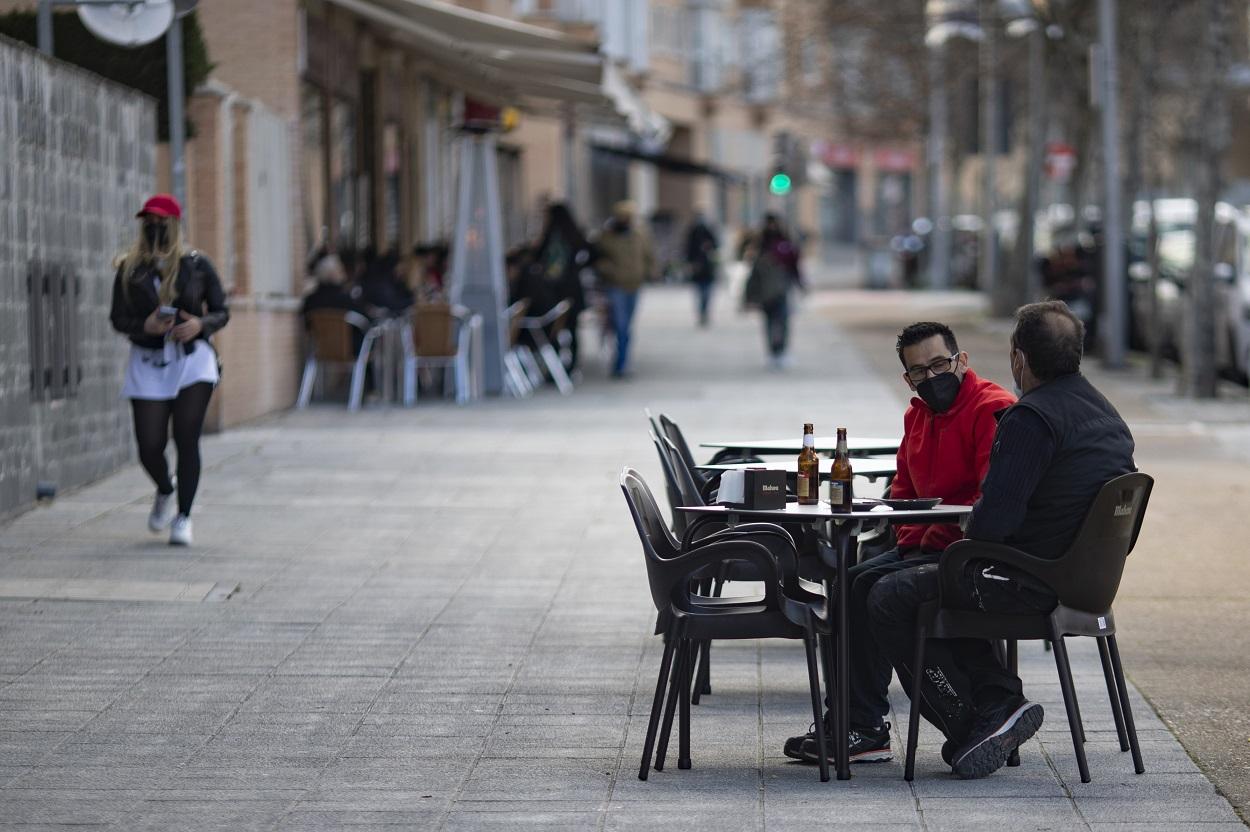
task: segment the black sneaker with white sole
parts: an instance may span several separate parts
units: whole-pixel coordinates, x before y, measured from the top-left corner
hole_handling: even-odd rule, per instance
[[[783,750],[784,755],[792,759],[799,760],[804,759],[801,750],[803,743],[810,739],[814,740],[815,735],[814,732],[815,724],[812,723],[807,734],[791,737],[787,739],[784,745]]]
[[[890,742],[890,723],[886,722],[881,727],[872,730],[852,729],[848,735],[849,762],[854,763],[887,762],[893,758]],[[800,745],[798,759],[807,764],[818,764],[819,747],[814,733],[808,733]],[[826,734],[826,751],[832,759],[833,751],[833,738],[831,734]]]
[[[1029,702],[1022,697],[1012,697],[997,708],[980,716],[975,724],[967,742],[953,754],[952,768],[961,779],[975,779],[987,776],[1003,766],[1012,752],[1034,735],[1043,722],[1044,711],[1041,705]]]

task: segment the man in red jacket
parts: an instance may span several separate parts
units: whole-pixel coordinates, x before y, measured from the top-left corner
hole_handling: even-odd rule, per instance
[[[904,416],[904,436],[897,455],[897,473],[889,491],[892,498],[939,497],[946,503],[972,505],[980,495],[981,483],[987,472],[997,423],[996,414],[1015,403],[1015,397],[1002,387],[980,378],[970,369],[968,353],[959,350],[953,331],[942,323],[920,322],[907,326],[897,338],[896,349],[903,366],[903,380],[915,394]],[[893,667],[875,643],[868,627],[867,596],[877,581],[889,574],[938,560],[943,549],[964,536],[956,524],[896,526],[897,547],[850,569],[849,601],[850,647],[849,750],[852,763],[891,760],[890,725],[883,720],[889,710],[888,689]],[[784,754],[809,763],[817,763],[817,745],[813,732],[786,740]]]

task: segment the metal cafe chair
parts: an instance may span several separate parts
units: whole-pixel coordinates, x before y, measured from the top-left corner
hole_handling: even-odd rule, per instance
[[[927,638],[962,638],[1006,640],[1006,664],[1015,670],[1017,640],[1045,640],[1052,647],[1082,783],[1090,781],[1084,746],[1084,733],[1064,637],[1081,636],[1096,638],[1121,752],[1131,750],[1135,773],[1142,774],[1144,768],[1115,636],[1116,630],[1112,608],[1127,557],[1135,545],[1153,484],[1152,478],[1140,472],[1118,476],[1104,485],[1095,498],[1071,547],[1060,559],[1042,559],[1008,546],[971,540],[958,541],[944,551],[939,573],[941,581],[939,600],[922,606],[917,617],[915,668],[922,668]],[[967,563],[984,561],[1006,565],[1039,579],[1058,595],[1058,604],[1050,614],[991,614],[959,605],[959,578]],[[905,778],[912,781],[920,717],[918,712],[921,672],[913,673]]]
[[[521,356],[529,350],[523,350],[519,340],[524,318],[529,305],[529,299],[521,299],[510,305],[505,311],[508,324],[508,347],[503,356],[505,390],[515,398],[525,398],[533,394],[535,387],[535,382],[531,380]]]
[[[550,338],[556,338],[559,344],[559,336],[566,328],[568,319],[572,312],[572,301],[565,298],[541,316],[529,316],[522,318],[520,325],[533,342],[547,374],[555,384],[562,395],[573,393],[574,385],[565,368],[558,351],[552,343]],[[528,363],[536,364],[532,351],[523,344],[520,348],[530,353]],[[538,378],[535,383],[541,383],[543,379],[540,368]]]
[[[418,371],[423,368],[440,368],[453,374],[447,381],[454,387],[456,402],[462,404],[481,396],[481,373],[476,370],[482,353],[480,348],[482,317],[461,306],[437,303],[416,305],[401,332],[403,355],[403,401],[406,407],[415,405],[418,393]]]
[[[804,641],[811,701],[815,722],[820,723],[823,705],[816,646],[818,621],[823,615],[824,602],[792,598],[783,591],[784,570],[793,570],[794,549],[779,535],[730,534],[711,537],[684,551],[667,526],[646,483],[636,471],[627,467],[621,474],[620,484],[642,544],[651,594],[658,613],[657,631],[663,634],[665,647],[657,680],[638,777],[645,782],[653,759],[656,771],[663,770],[675,710],[679,712],[679,769],[691,769],[690,734],[691,689],[698,646],[713,639],[787,638]],[[709,571],[715,571],[728,562],[747,562],[757,571],[763,584],[763,596],[749,599],[707,597],[697,592],[698,578]],[[818,732],[821,782],[829,780],[829,770],[823,732]]]
[[[357,411],[361,405],[366,371],[374,343],[381,335],[382,329],[357,312],[334,309],[318,309],[307,314],[309,342],[307,355],[296,405],[298,409],[305,409],[311,400],[316,382],[321,379],[326,366],[352,367],[348,405],[348,410]],[[358,336],[360,340],[359,352],[354,346]]]

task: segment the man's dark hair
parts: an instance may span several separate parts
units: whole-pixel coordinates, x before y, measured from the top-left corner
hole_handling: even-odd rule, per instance
[[[1084,340],[1084,324],[1062,301],[1053,300],[1023,305],[1016,311],[1016,325],[1011,338],[1012,347],[1022,352],[1033,375],[1041,382],[1047,382],[1062,376],[1079,372]]]
[[[959,349],[954,333],[947,325],[937,322],[917,322],[905,327],[899,335],[896,342],[896,350],[905,370],[907,366],[903,358],[903,352],[904,348],[920,343],[936,335],[940,335],[951,355],[958,353]]]

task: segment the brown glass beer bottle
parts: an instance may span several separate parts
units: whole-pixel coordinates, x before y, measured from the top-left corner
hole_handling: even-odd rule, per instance
[[[803,446],[798,458],[796,489],[799,505],[813,505],[819,503],[819,492],[820,474],[819,470],[820,458],[815,449],[813,423],[804,423]]]
[[[847,428],[837,428],[837,448],[831,465],[830,488],[830,500],[831,510],[835,512],[850,512],[852,508],[852,481],[853,475],[847,443]]]

